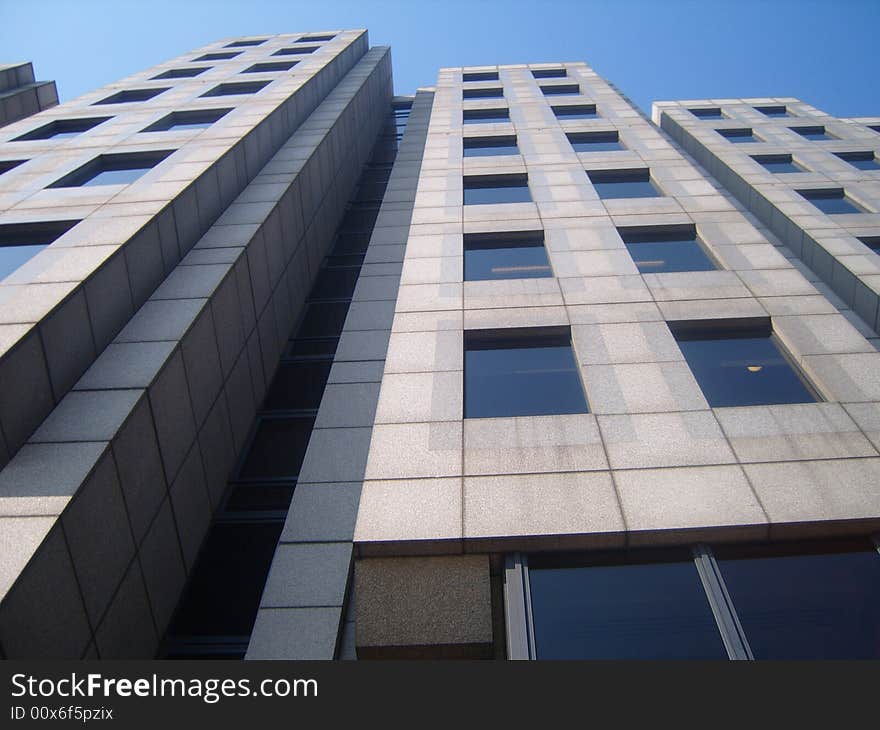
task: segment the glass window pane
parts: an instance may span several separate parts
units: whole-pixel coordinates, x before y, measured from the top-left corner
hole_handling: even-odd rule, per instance
[[[549,558],[539,562],[530,557],[529,577],[537,659],[726,659],[727,655],[693,561],[684,555],[676,562],[642,562],[554,567]]]
[[[465,361],[465,418],[472,418],[584,413],[588,410],[581,383],[579,369],[575,361],[569,339],[560,336],[516,335],[511,332],[487,339],[484,332],[466,342]]]
[[[288,418],[263,418],[258,421],[254,437],[247,451],[237,478],[243,480],[293,479],[298,475],[310,437],[315,417],[290,417]]]
[[[527,202],[531,202],[531,196],[527,183],[523,180],[510,180],[500,179],[496,181],[490,178],[485,180],[473,181],[465,179],[464,184],[464,205],[481,204],[497,204]]]
[[[723,137],[733,143],[751,143],[760,141],[753,134],[752,129],[729,129],[725,130],[715,130]]]
[[[828,192],[822,191],[799,191],[801,195],[816,207],[823,212],[830,215],[860,213],[865,211],[858,207],[841,191]]]
[[[764,546],[751,550],[720,548],[715,551],[722,574],[754,655],[758,659],[880,659],[880,557],[869,544],[842,544],[839,551],[826,545],[806,546],[801,554],[786,546]]]
[[[360,272],[360,267],[334,267],[320,269],[311,293],[311,299],[350,299],[354,291]]]
[[[480,123],[505,123],[510,121],[508,109],[491,109],[489,110],[482,109],[478,110],[463,110],[463,123],[467,124]]]
[[[598,132],[594,133],[571,134],[567,135],[570,142],[573,148],[576,152],[588,152],[615,151],[624,149],[619,140],[617,132]]]
[[[169,636],[246,636],[251,632],[271,562],[283,524],[279,522],[216,523],[210,530],[174,620],[168,632]]]
[[[152,168],[150,167],[138,167],[140,168],[117,169],[103,170],[81,184],[83,186],[96,186],[107,185],[128,184],[137,180]]]
[[[307,304],[304,316],[297,333],[297,338],[337,337],[341,334],[349,306],[349,302],[335,302],[327,303],[318,302]]]
[[[601,199],[622,198],[658,197],[662,195],[650,180],[649,171],[635,171],[637,172],[624,171],[608,173],[587,173],[597,193]]]
[[[294,486],[289,484],[239,484],[232,487],[224,506],[225,512],[258,512],[287,511],[293,496]]]
[[[787,360],[769,335],[744,336],[738,338],[735,334],[728,337],[722,336],[693,339],[676,338],[683,353],[710,406],[715,407],[814,402],[816,399]]]
[[[790,155],[782,155],[778,156],[767,156],[753,157],[757,162],[770,172],[778,174],[805,172],[803,168],[793,162]]]
[[[694,231],[687,232],[681,231],[669,232],[661,228],[654,231],[632,233],[624,229],[618,229],[629,252],[641,273],[650,273],[684,271],[706,271],[717,269],[698,241]]]
[[[464,280],[508,279],[548,277],[553,275],[549,262],[541,233],[532,233],[513,232],[505,234],[467,234],[464,240]]]
[[[0,246],[0,279],[4,278],[16,270],[42,250],[46,248],[47,244],[37,244],[35,245],[4,245]]]
[[[696,117],[703,119],[720,119],[724,118],[720,108],[696,108],[688,110]]]
[[[595,105],[567,105],[565,106],[556,106],[552,107],[557,118],[564,119],[589,119],[598,117]]]
[[[285,363],[281,364],[269,389],[262,410],[282,410],[315,409],[319,407],[323,392],[331,367],[331,360]]]

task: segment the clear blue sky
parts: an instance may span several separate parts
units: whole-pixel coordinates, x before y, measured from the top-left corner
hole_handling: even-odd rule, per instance
[[[555,61],[586,61],[648,111],[652,100],[715,97],[796,96],[836,116],[880,115],[880,84],[877,80],[880,0],[755,0],[690,2],[681,0],[245,0],[0,0],[0,62],[33,60],[39,78],[56,79],[62,101],[225,36],[368,27],[372,44],[391,45],[396,93],[412,93],[416,87],[433,84],[440,66]]]

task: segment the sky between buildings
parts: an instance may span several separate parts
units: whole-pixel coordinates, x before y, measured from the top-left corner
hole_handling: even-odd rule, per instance
[[[396,94],[406,94],[435,82],[437,68],[448,66],[584,60],[648,112],[653,100],[739,97],[794,96],[836,116],[880,115],[880,84],[876,81],[880,0],[242,0],[0,0],[0,63],[32,59],[39,79],[56,79],[62,102],[208,43],[224,37],[367,27],[372,45],[391,45]]]

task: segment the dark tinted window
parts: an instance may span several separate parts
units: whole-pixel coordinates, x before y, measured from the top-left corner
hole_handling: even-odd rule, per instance
[[[567,77],[567,73],[565,69],[540,69],[532,71],[532,76],[537,79],[556,78],[563,78]]]
[[[755,138],[751,129],[745,128],[741,129],[733,129],[715,130],[723,137],[733,143],[749,143],[758,142],[759,140]]]
[[[642,170],[618,170],[595,172],[588,172],[589,177],[599,197],[603,199],[618,198],[628,198],[657,197],[662,195],[650,180],[650,173],[648,169]]]
[[[823,126],[812,126],[810,127],[790,127],[792,131],[809,140],[829,140],[834,138],[828,134]]]
[[[463,89],[462,95],[464,99],[503,98],[503,90],[500,88],[474,89],[467,89]]]
[[[209,533],[177,613],[169,630],[169,636],[247,636],[251,632],[270,565],[283,523],[216,523]]]
[[[156,79],[164,79],[187,78],[194,77],[208,70],[211,67],[190,67],[188,68],[171,69],[151,78]]]
[[[472,81],[483,81],[498,80],[499,77],[497,72],[465,72],[463,75],[463,81],[467,82]]]
[[[813,402],[816,398],[784,355],[772,337],[769,325],[720,329],[717,325],[703,328],[693,323],[674,323],[670,325],[687,362],[711,407]]]
[[[314,421],[314,417],[272,418],[259,419],[253,439],[247,450],[238,475],[241,480],[293,479],[298,475],[306,450]]]
[[[545,96],[568,95],[574,95],[579,94],[580,90],[578,84],[556,84],[558,85],[546,86],[541,86],[540,88]]]
[[[166,158],[172,150],[143,153],[117,154],[102,155],[52,184],[51,188],[127,184],[135,181]]]
[[[629,252],[641,273],[651,273],[685,271],[705,271],[717,269],[698,241],[695,230],[691,227],[659,227],[652,229],[617,229],[621,236]]]
[[[755,156],[752,158],[770,172],[778,174],[803,172],[806,170],[793,162],[791,155],[767,155],[765,156]]]
[[[466,418],[502,417],[559,414],[584,413],[588,411],[580,379],[579,370],[573,354],[568,330],[562,331],[555,328],[543,328],[531,330],[518,329],[465,332],[465,399],[464,414]]]
[[[785,106],[775,105],[773,106],[762,106],[754,107],[755,110],[760,112],[768,117],[783,117],[790,116]]]
[[[498,136],[494,137],[472,138],[465,138],[463,141],[463,153],[465,157],[508,155],[518,154],[519,152],[516,142],[516,137],[510,136]]]
[[[365,252],[369,244],[371,233],[341,233],[337,235],[332,252],[333,255],[347,255],[363,253]]]
[[[269,483],[265,484],[256,483],[235,484],[231,489],[224,505],[224,509],[228,512],[284,512],[288,510],[293,494],[294,486],[290,484]],[[276,517],[268,514],[262,517]]]
[[[227,114],[232,109],[211,109],[173,112],[141,131],[145,132],[152,132],[203,128],[207,128]]]
[[[844,194],[846,193],[841,189],[834,189],[830,190],[806,190],[798,191],[800,195],[810,202],[817,208],[828,215],[861,213],[865,211]]]
[[[666,561],[632,558],[627,563],[625,555],[610,556],[605,565],[597,555],[587,564],[546,556],[531,556],[529,574],[537,659],[726,659],[727,655],[693,561],[688,553],[665,554]]]
[[[687,110],[694,116],[701,119],[720,119],[724,118],[720,108],[695,108]]]
[[[263,407],[265,411],[278,410],[318,409],[323,392],[331,367],[331,360],[319,361],[289,362],[281,364],[268,390]]]
[[[280,49],[272,54],[273,56],[296,55],[313,53],[314,51],[318,50],[319,46],[302,46],[298,47],[289,47]]]
[[[588,119],[598,117],[595,105],[576,105],[554,106],[552,108],[556,117],[560,119]]]
[[[232,42],[223,47],[229,48],[236,47],[248,47],[260,45],[265,42],[265,39],[258,40],[245,40]]]
[[[837,157],[847,162],[855,168],[863,170],[876,170],[880,169],[879,165],[873,151],[867,151],[865,152],[851,152],[835,153]]]
[[[863,237],[859,238],[860,241],[870,248],[875,251],[880,251],[880,236],[875,236],[871,237]]]
[[[526,176],[511,176],[495,175],[497,176],[473,177],[464,177],[464,205],[481,204],[493,204],[527,202],[531,201],[531,197]]]
[[[759,548],[721,547],[714,549],[721,572],[753,653],[756,659],[880,659],[880,555],[867,543],[825,543],[802,546],[763,545]]]
[[[543,240],[543,234],[539,232],[512,232],[514,233],[469,234],[464,235],[464,280],[476,280],[552,277],[552,273]]]
[[[25,160],[4,160],[0,162],[0,175],[1,175],[13,169],[19,165],[27,161]]]
[[[317,302],[307,304],[304,315],[297,333],[297,337],[306,338],[335,337],[339,336],[343,328],[349,305],[347,302]]]
[[[578,152],[590,152],[615,151],[624,149],[619,140],[618,132],[614,131],[608,132],[569,133],[567,137],[574,150]]]
[[[332,267],[320,269],[311,293],[311,298],[316,300],[321,299],[350,299],[353,293],[361,270],[355,267]]]
[[[272,62],[258,63],[251,66],[244,70],[242,73],[259,73],[278,72],[290,70],[292,68],[299,62],[296,61],[290,61],[286,62]]]
[[[489,123],[505,123],[510,121],[508,109],[473,109],[473,110],[463,110],[463,124]]]
[[[250,82],[233,82],[220,84],[200,96],[205,97],[211,97],[232,95],[251,94],[255,93],[259,91],[270,83],[269,81],[254,81]]]
[[[120,91],[94,104],[112,104],[138,102],[146,101],[168,90],[167,86],[166,88],[153,88],[129,90]]]
[[[111,118],[112,117],[99,117],[97,118],[86,118],[62,120],[57,120],[17,137],[12,141],[21,141],[69,138],[89,130]]]
[[[224,60],[230,59],[241,55],[241,52],[218,52],[212,53],[205,54],[193,60],[195,62],[207,61]]]
[[[308,35],[300,37],[296,42],[323,42],[332,40],[336,36],[331,34],[325,35]]]

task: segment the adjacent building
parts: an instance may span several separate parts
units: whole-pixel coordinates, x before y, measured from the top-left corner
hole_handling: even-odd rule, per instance
[[[58,104],[57,88],[54,81],[36,81],[32,63],[0,64],[0,126],[14,122]]]
[[[408,97],[393,97],[390,54],[358,30],[226,39],[0,130],[0,186],[0,333],[0,429],[4,440],[0,476],[0,644],[6,657],[333,658],[768,658],[876,656],[880,629],[880,395],[871,239],[880,235],[873,121],[834,121],[792,99],[657,103],[654,123],[583,62],[440,69],[436,85]],[[789,128],[808,123],[838,140],[818,143]],[[765,141],[730,144],[743,130]],[[808,166],[796,174],[772,165]]]

